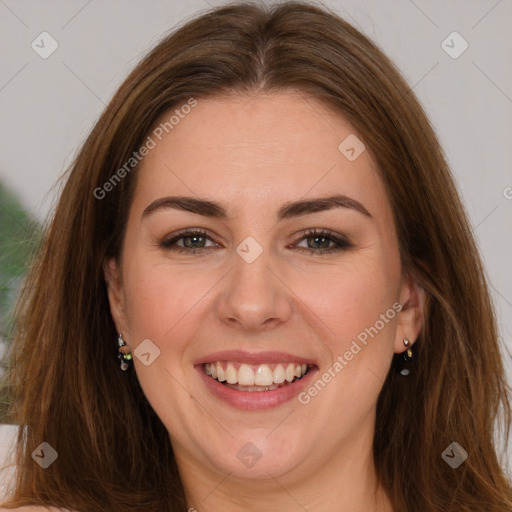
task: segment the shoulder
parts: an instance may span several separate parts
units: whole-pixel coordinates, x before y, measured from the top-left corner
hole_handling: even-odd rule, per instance
[[[0,512],[78,512],[72,510],[59,508],[55,507],[35,506],[23,506],[25,507],[13,508],[0,508]]]

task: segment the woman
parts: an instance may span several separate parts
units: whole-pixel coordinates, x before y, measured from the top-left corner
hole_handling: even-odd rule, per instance
[[[81,511],[288,510],[455,511],[509,512],[512,505],[512,489],[499,463],[493,439],[497,411],[502,407],[505,435],[510,426],[510,401],[499,351],[496,326],[482,267],[464,210],[433,130],[413,94],[390,61],[368,39],[333,13],[294,1],[267,9],[243,4],[217,8],[189,22],[161,42],[128,77],[106,109],[73,164],[48,233],[26,285],[11,364],[14,418],[20,426],[17,483],[7,507],[44,505]]]

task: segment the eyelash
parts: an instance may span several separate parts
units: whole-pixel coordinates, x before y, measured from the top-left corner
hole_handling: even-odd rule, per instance
[[[328,254],[346,250],[354,247],[348,240],[338,237],[328,230],[312,228],[305,231],[302,235],[298,242],[311,237],[322,237],[338,245],[325,249],[317,249],[301,247],[297,247],[298,250],[316,256],[320,256],[324,254]],[[171,238],[162,240],[159,244],[163,249],[179,253],[195,254],[207,250],[214,248],[212,247],[195,248],[189,249],[174,245],[177,241],[185,238],[198,237],[205,238],[213,242],[214,241],[203,229],[194,229],[196,230],[182,232]]]

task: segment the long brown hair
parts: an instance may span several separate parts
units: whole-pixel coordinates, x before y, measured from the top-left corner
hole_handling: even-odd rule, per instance
[[[17,443],[17,479],[12,499],[3,506],[42,504],[72,508],[83,512],[114,511],[184,511],[186,504],[168,433],[144,396],[132,367],[126,374],[120,371],[115,347],[116,331],[110,314],[103,272],[105,258],[119,255],[136,175],[136,167],[111,187],[104,198],[97,192],[145,141],[156,121],[166,112],[190,100],[229,92],[298,90],[318,98],[351,122],[375,157],[391,204],[398,233],[402,266],[425,288],[427,295],[424,327],[416,344],[415,367],[409,378],[398,378],[393,363],[378,400],[373,456],[379,477],[397,511],[511,512],[512,490],[499,461],[493,437],[499,412],[503,436],[508,440],[510,428],[510,396],[500,355],[496,323],[479,254],[464,210],[433,129],[413,93],[394,66],[373,43],[336,14],[308,4],[291,2],[267,7],[234,3],[205,12],[162,40],[125,80],[103,113],[71,166],[58,205],[22,294],[9,371],[13,421],[20,425]],[[58,453],[57,461],[44,470],[30,456],[43,441],[49,443]],[[456,470],[442,459],[442,452],[455,441],[470,455]]]

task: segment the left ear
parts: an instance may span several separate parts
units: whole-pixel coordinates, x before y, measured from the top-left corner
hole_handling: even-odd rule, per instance
[[[425,301],[425,289],[408,273],[403,275],[400,293],[400,303],[403,309],[398,313],[396,340],[395,341],[395,353],[403,353],[406,349],[402,339],[406,338],[409,340],[412,346],[418,337],[423,325]]]

